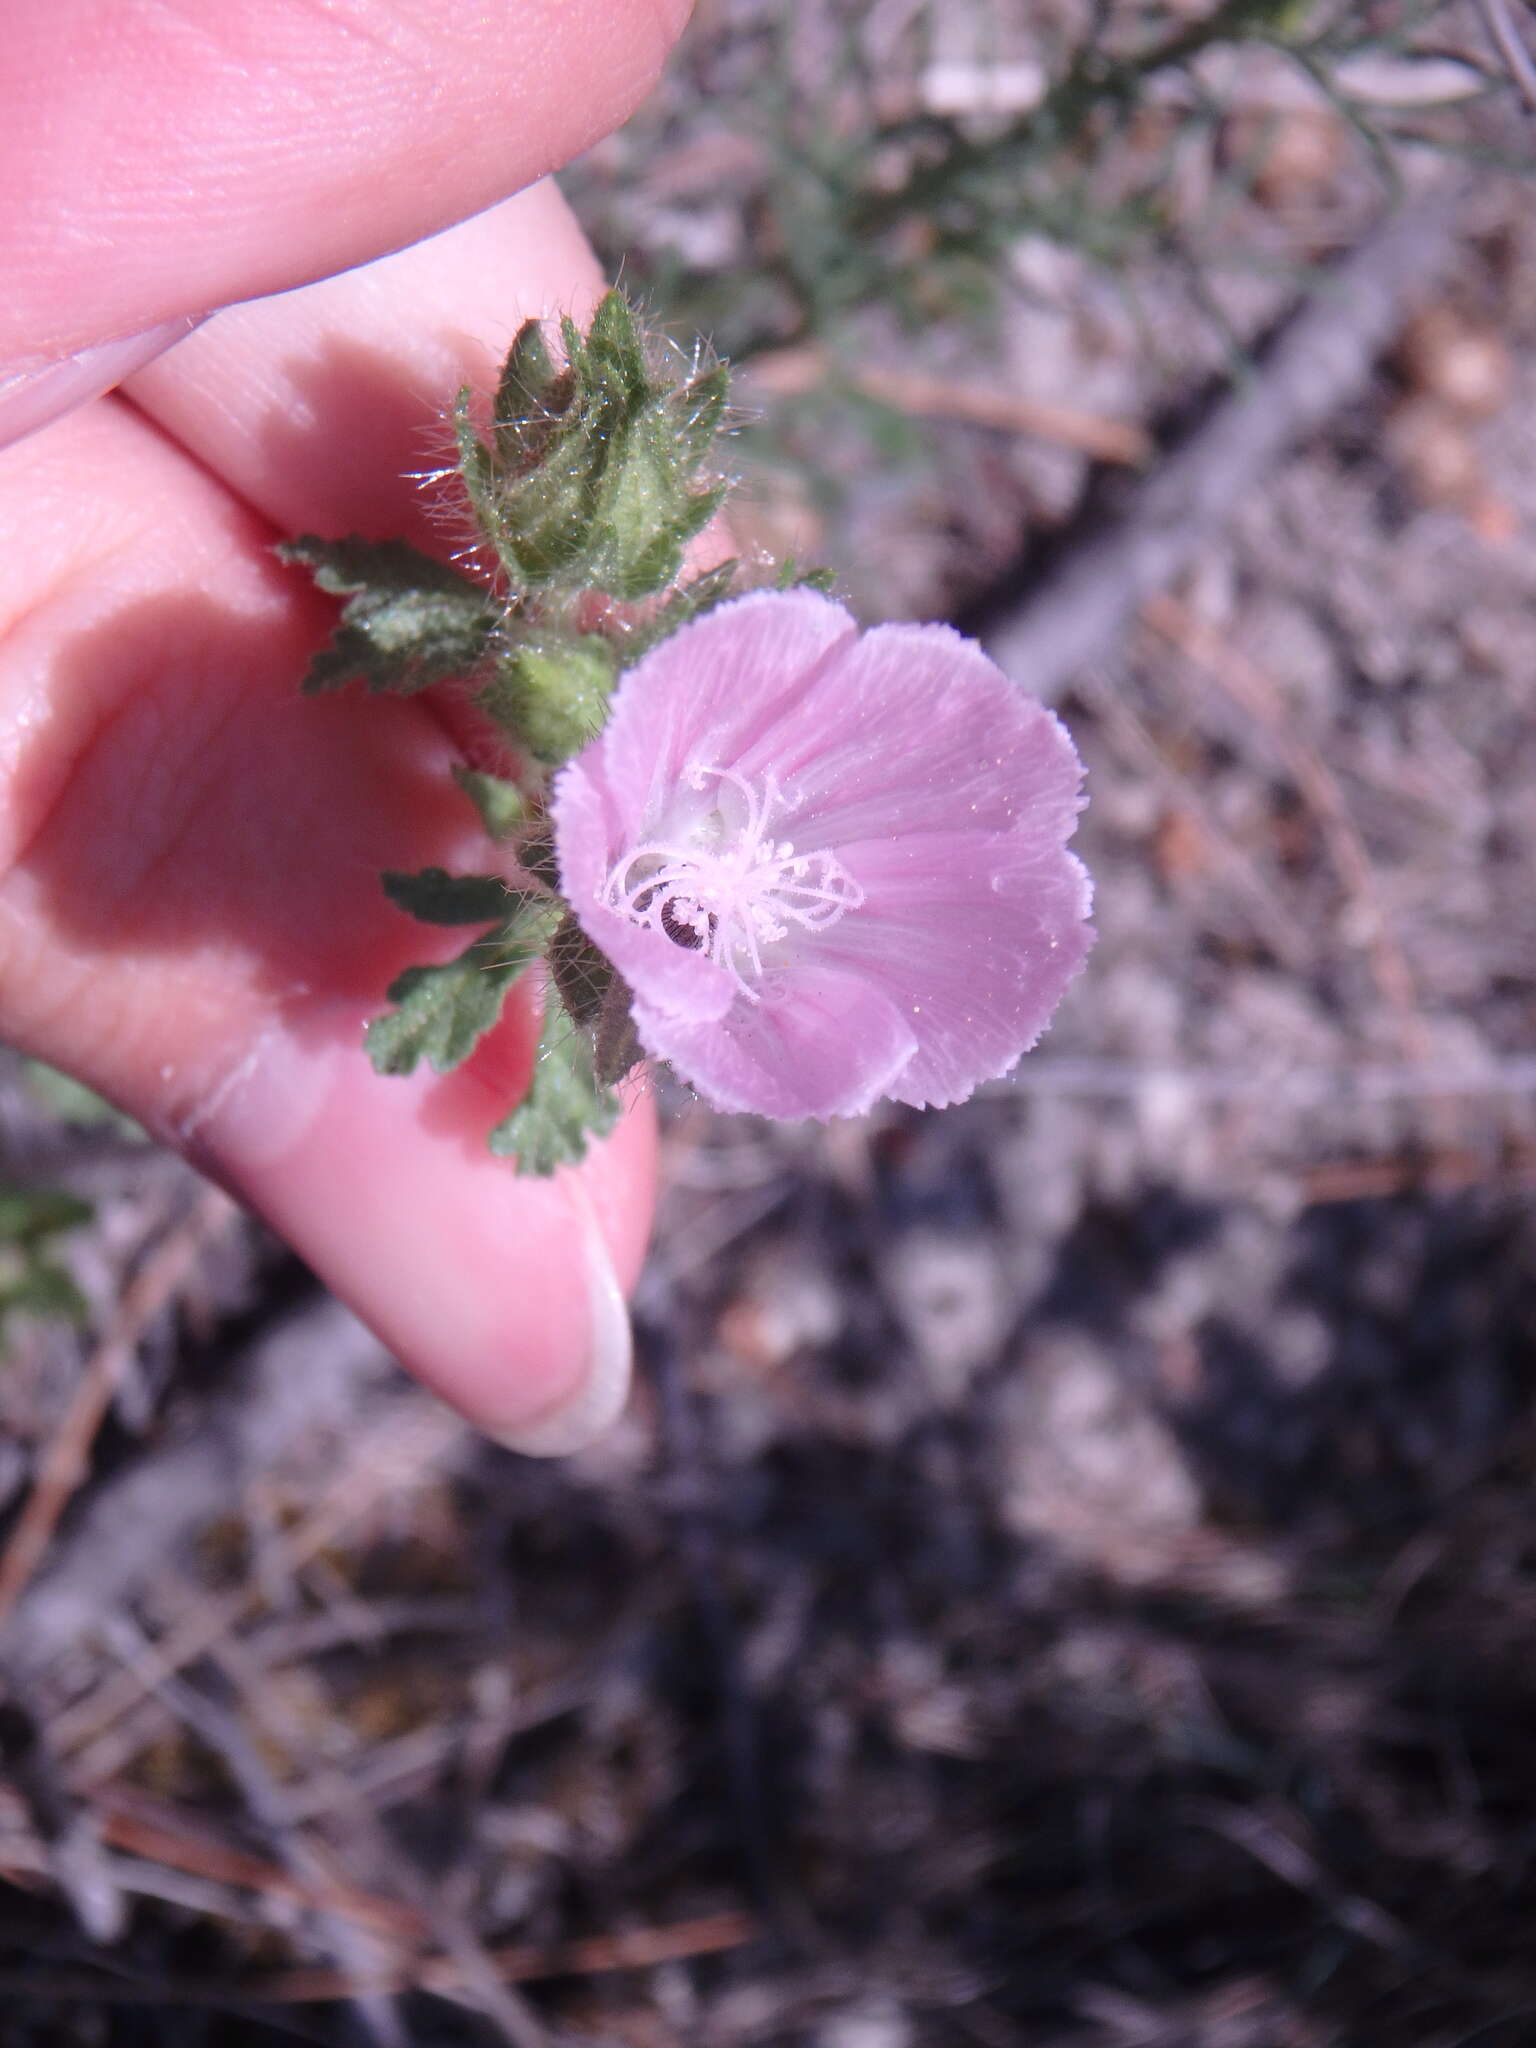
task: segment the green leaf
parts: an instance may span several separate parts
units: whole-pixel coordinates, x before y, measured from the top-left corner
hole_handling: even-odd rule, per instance
[[[620,1107],[617,1095],[596,1078],[591,1042],[573,1021],[553,981],[546,988],[544,1021],[528,1094],[517,1108],[491,1131],[488,1142],[493,1155],[515,1157],[519,1173],[544,1176],[583,1157],[590,1137],[604,1135],[615,1125]]]
[[[329,644],[313,659],[303,687],[309,692],[326,691],[360,678],[372,692],[412,693],[440,680],[467,675],[479,665],[499,620],[499,610],[485,589],[401,541],[372,542],[355,536],[330,542],[307,534],[278,548],[279,557],[308,567],[321,590],[346,598],[339,624]]]
[[[62,1268],[46,1260],[34,1260],[12,1278],[0,1279],[0,1328],[12,1312],[40,1316],[55,1316],[77,1319],[85,1314],[87,1305],[72,1277]]]
[[[522,789],[512,780],[456,765],[453,770],[454,780],[475,805],[486,833],[494,840],[504,839],[528,819],[528,803]]]
[[[421,921],[436,925],[482,924],[508,918],[514,893],[501,878],[487,875],[452,875],[436,867],[413,873],[385,872],[381,878],[385,894],[401,909]]]
[[[482,1036],[496,1024],[509,991],[546,944],[551,920],[549,906],[530,908],[524,900],[514,914],[447,963],[409,968],[390,985],[387,999],[397,1007],[368,1024],[364,1038],[371,1062],[381,1074],[410,1074],[424,1057],[438,1073],[448,1072],[468,1057]]]
[[[77,1317],[85,1312],[84,1302],[70,1274],[50,1256],[50,1239],[88,1222],[94,1213],[90,1205],[61,1190],[0,1187],[0,1331],[11,1313]]]

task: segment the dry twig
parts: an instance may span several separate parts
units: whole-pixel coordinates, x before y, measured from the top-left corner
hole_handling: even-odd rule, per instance
[[[1513,18],[1507,0],[1479,0],[1479,7],[1491,39],[1528,109],[1536,114],[1536,63]]]
[[[169,1980],[138,1984],[89,1974],[41,1971],[0,1973],[0,1995],[119,2004],[229,2007],[300,2004],[347,1998],[362,1992],[389,1994],[417,1990],[453,1995],[465,1986],[463,1967],[451,1957],[429,1957],[381,1965],[366,1977],[320,1968],[278,1972],[261,1979]],[[648,1968],[738,1949],[759,1937],[760,1924],[745,1913],[725,1912],[664,1926],[585,1938],[545,1948],[508,1944],[488,1951],[502,1982],[514,1983]]]
[[[396,1403],[356,1444],[354,1454],[313,1510],[281,1542],[274,1568],[293,1574],[371,1506],[419,1477],[464,1439],[468,1427],[461,1419],[415,1395]],[[115,1774],[121,1762],[115,1748],[77,1753],[99,1740],[154,1687],[216,1644],[262,1603],[261,1587],[252,1583],[225,1597],[201,1603],[146,1652],[141,1665],[126,1669],[57,1717],[51,1730],[59,1755],[76,1755],[72,1780],[78,1787],[101,1782]]]
[[[225,1230],[238,1212],[228,1197],[212,1187],[204,1189],[190,1213],[163,1238],[124,1291],[114,1319],[82,1371],[75,1393],[39,1461],[31,1493],[0,1558],[0,1625],[9,1617],[38,1567],[59,1522],[85,1474],[92,1445],[134,1355],[148,1328],[175,1297],[209,1241]]]
[[[961,381],[875,367],[844,373],[851,389],[892,409],[915,417],[947,420],[1052,442],[1107,463],[1140,467],[1154,453],[1151,435],[1135,422],[1032,399],[1013,392]],[[775,351],[755,358],[743,373],[743,382],[778,396],[797,396],[813,390],[828,380],[834,368],[823,350],[807,346]]]

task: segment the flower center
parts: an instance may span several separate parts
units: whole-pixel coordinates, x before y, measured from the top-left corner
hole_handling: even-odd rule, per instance
[[[686,773],[687,786],[702,793],[713,778],[716,800],[673,838],[648,841],[620,856],[604,882],[600,901],[638,926],[657,930],[682,949],[702,952],[733,975],[748,1000],[759,1000],[752,984],[763,979],[765,951],[797,930],[824,931],[865,900],[862,889],[830,851],[798,852],[792,843],[771,837],[772,817],[785,803],[772,775],[759,788],[734,770],[694,764]]]

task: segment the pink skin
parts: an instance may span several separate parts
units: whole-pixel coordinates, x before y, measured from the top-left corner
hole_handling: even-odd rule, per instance
[[[0,47],[0,99],[20,113],[0,148],[0,227],[10,284],[0,316],[0,364],[16,369],[186,312],[320,278],[280,299],[233,306],[126,385],[0,453],[0,1038],[71,1069],[169,1138],[262,1211],[427,1384],[485,1428],[537,1450],[572,1448],[621,1395],[626,1336],[617,1302],[642,1259],[654,1188],[654,1125],[644,1100],[581,1172],[529,1183],[483,1153],[483,1130],[524,1085],[533,1023],[521,1004],[459,1075],[402,1082],[374,1077],[359,1048],[360,1024],[389,976],[434,938],[386,904],[378,869],[472,862],[480,849],[446,776],[452,719],[434,704],[299,699],[298,681],[332,611],[269,553],[283,531],[433,532],[406,472],[432,466],[456,385],[483,381],[523,316],[592,305],[602,279],[558,195],[546,184],[401,250],[515,187],[615,123],[646,89],[683,11],[660,0],[537,0],[468,12],[429,0],[155,6],[68,0]]]

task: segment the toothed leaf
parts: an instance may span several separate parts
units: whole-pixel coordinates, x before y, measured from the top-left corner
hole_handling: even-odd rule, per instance
[[[597,1081],[590,1039],[575,1024],[552,981],[547,987],[544,1021],[529,1090],[522,1103],[489,1133],[489,1149],[498,1156],[515,1158],[519,1173],[545,1176],[584,1157],[590,1137],[605,1135],[617,1122],[620,1106],[617,1094]]]
[[[373,542],[354,536],[330,542],[307,534],[278,548],[281,558],[307,566],[321,590],[346,598],[339,623],[328,645],[312,660],[303,688],[310,693],[328,691],[360,678],[371,691],[410,694],[433,683],[472,672],[483,657],[498,619],[497,607],[481,587],[401,541]]]
[[[435,925],[485,924],[493,920],[505,922],[518,899],[501,878],[487,875],[452,875],[436,867],[412,873],[386,872],[382,877],[383,888],[392,902],[418,920]]]
[[[547,941],[549,921],[543,906],[532,912],[525,905],[449,962],[407,969],[391,985],[386,995],[395,1008],[367,1025],[365,1040],[370,1059],[381,1074],[410,1074],[423,1058],[441,1074],[459,1065],[498,1020],[508,993]]]

